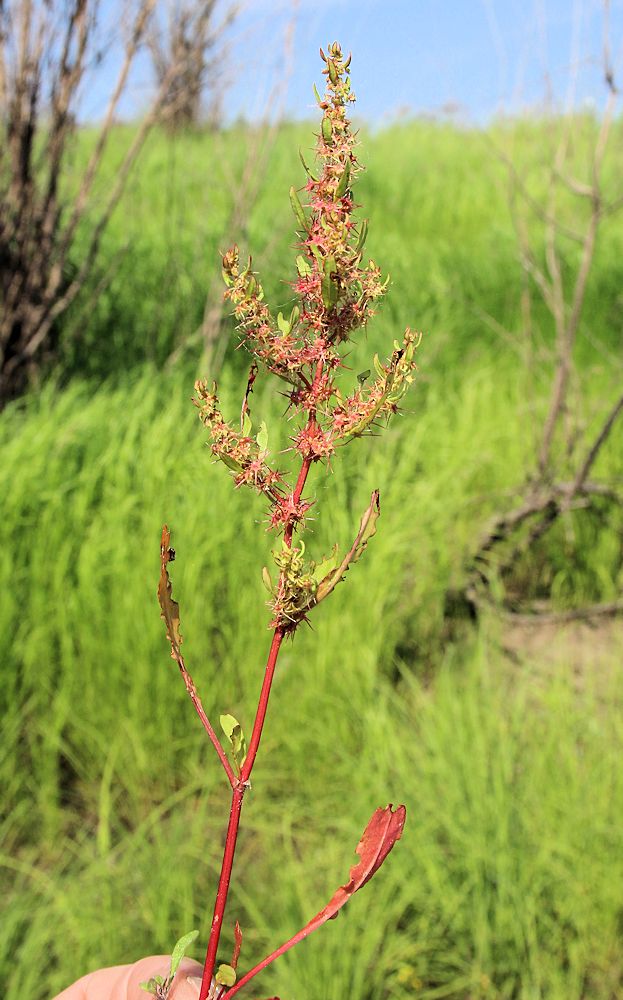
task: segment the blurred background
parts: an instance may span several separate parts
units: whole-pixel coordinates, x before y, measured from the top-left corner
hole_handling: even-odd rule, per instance
[[[313,557],[350,542],[373,487],[381,490],[382,519],[364,558],[282,655],[243,825],[221,952],[227,962],[236,917],[242,925],[244,967],[298,930],[346,878],[359,835],[375,806],[405,801],[409,815],[403,839],[374,881],[330,924],[265,972],[250,995],[321,999],[614,1000],[623,994],[623,682],[621,675],[623,588],[623,133],[618,92],[623,85],[622,0],[456,0],[447,4],[402,0],[275,0],[7,0],[0,5],[0,357],[1,660],[0,980],[6,1000],[45,1000],[91,969],[165,951],[195,925],[206,941],[230,797],[170,657],[156,599],[161,524],[169,523],[178,557],[172,571],[189,666],[211,718],[230,711],[250,730],[270,635],[261,573],[273,545],[262,500],[235,490],[223,466],[214,467],[190,398],[195,377],[217,378],[226,415],[235,421],[249,368],[222,294],[220,254],[234,241],[252,255],[273,311],[291,309],[296,240],[288,190],[306,183],[298,151],[311,163],[318,117],[312,86],[323,87],[318,47],[336,39],[351,53],[362,174],[355,191],[359,218],[370,220],[366,251],[391,277],[387,299],[349,357],[345,381],[388,353],[407,325],[423,331],[417,381],[383,438],[357,441],[311,484],[317,503],[306,546]],[[254,414],[268,422],[275,452],[287,444],[279,385],[268,377],[255,384]]]

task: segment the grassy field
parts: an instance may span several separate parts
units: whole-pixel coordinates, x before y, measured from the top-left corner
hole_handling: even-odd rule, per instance
[[[538,194],[552,123],[531,122],[481,133],[418,122],[361,137],[366,172],[357,193],[371,222],[367,249],[393,276],[388,302],[351,360],[356,372],[372,350],[387,351],[405,324],[424,329],[419,381],[384,440],[363,440],[313,481],[318,513],[308,542],[312,557],[350,540],[373,487],[382,489],[382,518],[364,559],[282,656],[264,742],[247,803],[227,930],[238,916],[244,930],[244,965],[298,929],[345,879],[359,835],[375,805],[404,801],[409,813],[404,838],[382,871],[337,920],[267,971],[251,994],[299,999],[614,1000],[623,988],[623,778],[619,764],[623,747],[623,638],[615,633],[579,667],[564,640],[545,663],[520,645],[508,656],[504,629],[495,618],[473,625],[448,613],[448,601],[491,513],[505,506],[532,467],[539,423],[546,408],[550,368],[540,360],[528,365],[520,308],[521,278],[502,168],[492,145],[511,146]],[[222,467],[213,467],[190,397],[199,353],[191,345],[172,368],[165,360],[196,329],[228,225],[227,177],[240,168],[247,139],[242,131],[153,142],[106,238],[105,259],[125,252],[104,296],[76,330],[74,314],[62,336],[62,364],[43,387],[0,415],[2,709],[0,867],[3,901],[0,970],[6,1000],[45,1000],[87,969],[169,949],[183,931],[209,925],[228,795],[167,650],[155,597],[161,524],[168,521],[178,556],[172,571],[189,665],[210,715],[231,710],[249,730],[269,637],[261,569],[271,553],[262,501],[234,491]],[[600,520],[575,512],[516,573],[526,595],[544,586],[558,607],[615,597],[622,588],[620,513],[606,509]],[[620,356],[623,231],[611,219],[602,232],[580,337],[572,417],[579,430],[596,427],[620,378],[610,359]],[[312,144],[308,126],[281,129],[245,233],[272,304],[287,303],[294,255],[287,188],[302,179],[296,148]],[[219,382],[228,414],[238,413],[245,361],[231,344]],[[277,449],[282,401],[269,381],[254,396],[254,413],[267,419]],[[618,428],[595,470],[611,480],[623,477],[623,436]],[[533,320],[544,343],[552,336],[547,310],[535,308]],[[578,121],[578,138],[593,127]]]

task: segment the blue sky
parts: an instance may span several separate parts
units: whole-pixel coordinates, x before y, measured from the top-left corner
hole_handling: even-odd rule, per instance
[[[514,112],[542,103],[548,91],[562,107],[572,96],[575,103],[600,102],[604,93],[601,70],[603,0],[298,0],[247,0],[244,11],[230,33],[231,66],[226,105],[228,118],[241,114],[252,118],[262,114],[279,75],[283,74],[285,51],[284,37],[289,24],[294,28],[294,59],[287,86],[286,111],[291,118],[315,114],[311,82],[321,83],[318,47],[336,39],[353,54],[352,72],[358,115],[377,125],[404,114],[439,113],[455,106],[464,120],[482,122],[499,111]],[[146,103],[150,88],[149,64],[145,58],[138,61],[123,111],[129,116]],[[610,16],[613,56],[620,66],[623,53],[623,0],[610,0]],[[85,100],[85,115],[95,117],[103,104],[107,80],[104,75]],[[575,78],[575,91],[570,95],[569,80]],[[112,59],[107,72],[112,73]]]

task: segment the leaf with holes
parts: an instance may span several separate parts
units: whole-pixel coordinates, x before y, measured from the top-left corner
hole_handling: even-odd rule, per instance
[[[171,645],[171,657],[177,661],[181,655],[180,648],[183,639],[180,631],[180,623],[179,604],[172,598],[172,586],[168,572],[167,566],[175,557],[175,552],[170,546],[170,534],[167,524],[162,527],[161,544],[161,570],[158,588],[158,598],[161,609],[161,618],[165,621],[167,638]]]
[[[370,538],[376,533],[378,519],[380,515],[380,496],[377,489],[372,493],[370,504],[362,517],[357,535],[350,550],[344,557],[338,567],[322,579],[319,583],[315,598],[315,603],[319,603],[329,595],[343,578],[350,566],[360,558],[364,551]]]

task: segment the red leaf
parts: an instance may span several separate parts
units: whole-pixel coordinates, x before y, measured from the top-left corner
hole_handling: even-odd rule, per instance
[[[361,860],[350,869],[349,880],[335,892],[329,903],[296,934],[250,970],[224,995],[223,1000],[229,1000],[257,974],[327,921],[336,917],[341,909],[354,893],[368,881],[380,867],[395,844],[401,837],[406,817],[406,809],[404,805],[397,806],[395,812],[391,804],[384,808],[379,807],[373,814],[356,849]]]
[[[394,812],[390,804],[384,809],[380,807],[375,811],[368,824],[357,847],[356,852],[361,860],[351,868],[349,881],[337,889],[330,901],[305,927],[308,932],[315,929],[329,919],[335,918],[348,899],[372,877],[382,864],[394,845],[401,837],[406,817],[406,808],[401,804]]]

